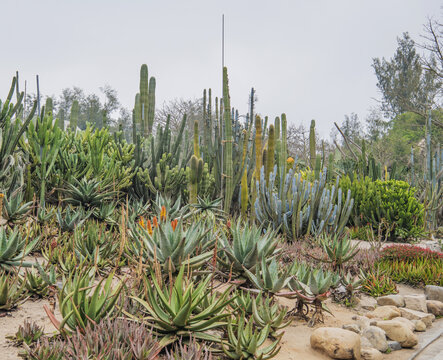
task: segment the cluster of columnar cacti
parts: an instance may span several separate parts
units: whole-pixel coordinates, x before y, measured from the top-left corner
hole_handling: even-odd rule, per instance
[[[318,180],[313,183],[303,180],[301,173],[295,173],[293,169],[289,170],[284,179],[283,186],[276,182],[277,168],[275,167],[269,178],[269,182],[265,181],[264,167],[261,171],[261,181],[258,185],[255,207],[257,220],[262,224],[281,230],[288,236],[294,238],[310,234],[316,234],[327,232],[341,233],[349,218],[354,203],[349,190],[345,200],[342,204],[342,192],[338,185],[338,176],[335,184],[331,188],[327,184],[327,173],[326,168],[321,172]]]
[[[140,72],[140,92],[136,94],[133,115],[133,136],[135,136],[137,127],[139,128],[144,137],[148,137],[152,132],[154,122],[155,108],[155,93],[156,81],[154,77],[149,78],[147,64],[142,64]]]

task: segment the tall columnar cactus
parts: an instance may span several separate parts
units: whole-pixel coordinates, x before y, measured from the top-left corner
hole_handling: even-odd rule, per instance
[[[74,100],[72,104],[70,116],[70,127],[71,131],[75,132],[77,128],[79,116],[80,109],[79,106],[79,102],[76,100]]]
[[[140,72],[140,84],[139,101],[139,105],[136,97],[136,108],[138,105],[139,113],[136,113],[136,121],[140,126],[143,131],[143,136],[148,137],[152,132],[153,124],[155,112],[155,92],[156,82],[154,77],[149,78],[147,64],[142,64]]]
[[[280,186],[283,186],[287,171],[287,160],[288,156],[287,145],[287,124],[286,115],[283,113],[281,116],[281,140],[280,163],[279,165],[280,169]],[[281,200],[283,201],[284,199],[284,195],[282,191],[281,196],[282,196]]]
[[[195,120],[194,123],[194,132],[193,141],[194,155],[199,159],[200,159],[200,155],[199,138],[199,133],[198,124],[198,120]]]
[[[47,97],[46,99],[45,106],[45,115],[52,115],[53,111],[53,101],[51,97]]]
[[[149,95],[147,121],[149,134],[153,133],[152,132],[154,122],[155,112],[155,95],[156,81],[154,77],[151,77],[149,81]]]
[[[311,120],[310,131],[309,137],[310,155],[310,168],[313,169],[315,168],[316,156],[316,149],[315,130],[315,120]]]
[[[232,126],[230,98],[229,92],[228,79],[227,69],[228,68],[224,67],[223,72],[223,95],[224,109],[223,113],[224,121],[224,143],[225,147],[224,156],[224,173],[226,182],[225,193],[224,211],[229,213],[231,206],[232,198],[234,190],[233,166],[232,151],[233,144],[232,131]]]
[[[256,115],[255,120],[255,156],[256,162],[255,166],[256,172],[255,170],[256,177],[255,181],[260,183],[260,170],[262,166],[262,129],[261,127],[262,123],[261,119],[259,115]]]
[[[266,171],[266,182],[269,182],[269,175],[274,168],[275,147],[275,136],[274,125],[271,124],[269,127],[268,144],[267,158]]]
[[[203,160],[198,158],[194,155],[192,155],[190,162],[190,197],[189,199],[190,203],[197,203],[197,199],[198,183],[200,182],[202,175],[203,169],[204,163],[203,165]]]
[[[57,118],[57,123],[59,128],[63,131],[64,131],[64,128],[65,114],[63,109],[60,109]]]

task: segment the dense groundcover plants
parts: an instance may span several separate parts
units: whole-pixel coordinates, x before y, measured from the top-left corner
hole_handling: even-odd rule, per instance
[[[367,178],[366,155],[362,155],[351,168],[358,171],[351,182],[342,163],[317,152],[315,142],[315,122],[311,124],[309,164],[288,156],[287,117],[283,114],[272,122],[255,114],[253,103],[245,119],[230,104],[227,70],[223,72],[223,97],[214,101],[210,90],[204,92],[202,118],[189,125],[186,114],[176,128],[170,127],[170,118],[162,125],[155,124],[155,78],[148,76],[147,65],[142,65],[139,90],[134,107],[132,142],[128,142],[122,131],[108,127],[77,129],[79,103],[73,102],[68,126],[49,100],[38,110],[37,103],[25,113],[15,77],[6,100],[0,104],[0,312],[14,311],[32,298],[46,301],[44,311],[57,330],[55,334],[45,333],[37,324],[26,322],[11,337],[26,359],[41,360],[90,358],[105,359],[271,359],[279,353],[285,328],[296,318],[311,326],[323,322],[329,299],[352,306],[362,290],[374,296],[397,291],[395,281],[417,285],[441,283],[441,254],[413,247],[390,247],[380,251],[361,251],[348,235],[348,226],[389,224],[390,237],[404,241],[424,234],[427,213],[438,208],[438,200],[422,204],[415,188],[400,180],[382,180],[374,169]],[[282,306],[282,297],[290,299],[291,307]],[[371,157],[372,168],[378,169]]]

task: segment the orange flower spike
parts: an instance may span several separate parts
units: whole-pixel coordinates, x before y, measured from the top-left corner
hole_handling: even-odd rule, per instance
[[[164,205],[163,205],[161,209],[160,217],[160,221],[166,221],[166,209]]]
[[[146,227],[149,234],[150,235],[152,235],[153,231],[151,224],[151,222],[148,218],[147,223],[147,227]]]
[[[153,227],[156,228],[158,227],[158,222],[156,217],[154,215],[153,222]]]
[[[171,223],[171,224],[173,231],[175,231],[178,221],[175,219],[176,220],[172,220]]]
[[[146,228],[145,226],[144,219],[142,216],[139,221],[140,222],[138,222],[141,227]]]

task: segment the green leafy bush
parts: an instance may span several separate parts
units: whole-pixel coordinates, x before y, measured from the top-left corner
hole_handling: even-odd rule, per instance
[[[349,177],[346,177],[341,180],[340,185],[344,192],[350,189],[354,202],[354,206],[352,214],[352,222],[356,225],[370,223],[374,229],[378,229],[379,225],[382,221],[386,221],[391,231],[390,235],[391,239],[399,238],[406,239],[411,237],[415,238],[421,235],[423,231],[424,217],[424,207],[415,196],[415,188],[403,181],[395,180],[390,180],[386,181],[380,180],[373,181],[367,177],[359,180],[355,179],[352,183]]]

